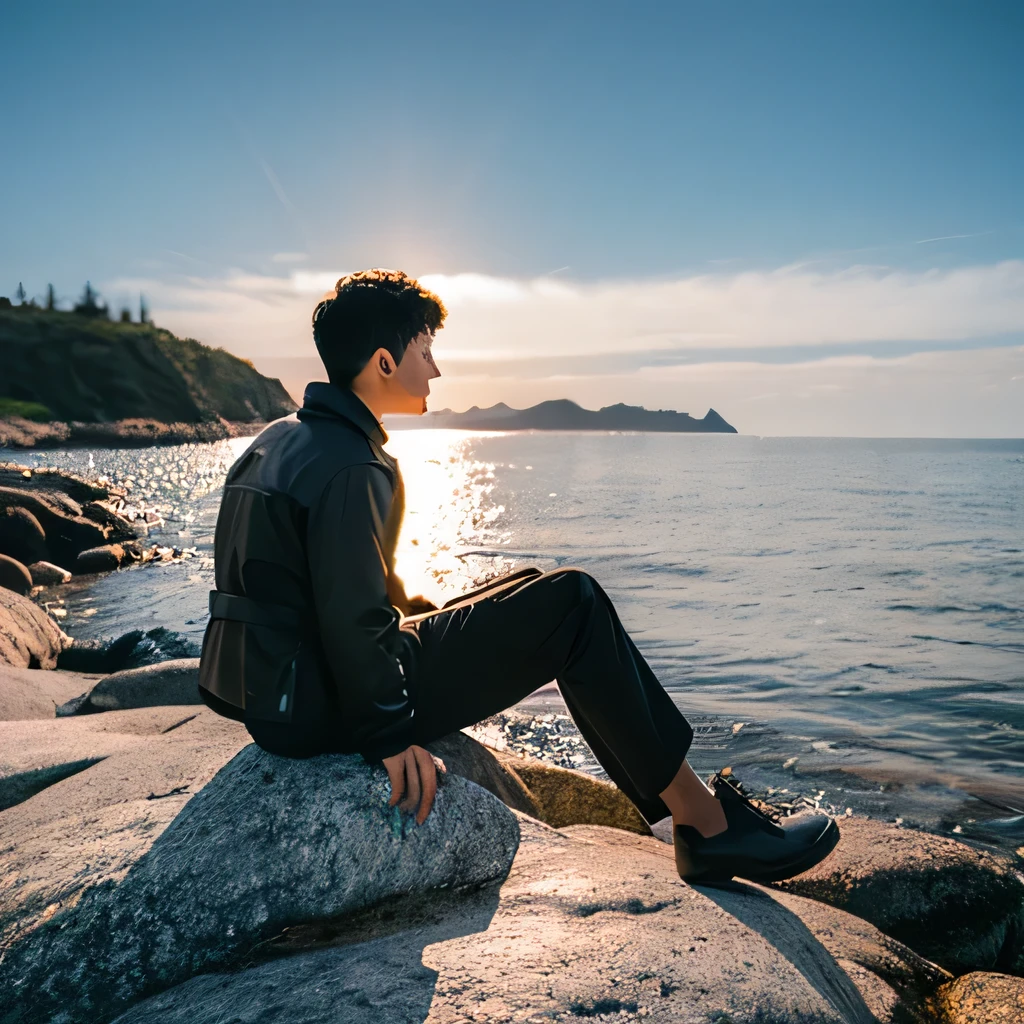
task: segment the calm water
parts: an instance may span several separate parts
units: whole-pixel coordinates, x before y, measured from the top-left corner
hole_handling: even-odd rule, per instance
[[[723,435],[556,433],[476,434],[452,431],[395,431],[388,445],[405,473],[409,505],[398,564],[410,593],[421,591],[439,602],[508,567],[577,565],[594,575],[616,603],[626,628],[698,732],[691,758],[701,771],[731,764],[745,782],[816,792],[829,804],[973,834],[1014,848],[1024,842],[1024,441],[769,439]],[[68,589],[66,630],[83,638],[157,624],[201,637],[213,568],[209,556],[223,473],[245,441],[159,450],[34,453],[27,461],[72,467],[132,480],[135,495],[147,495],[171,517],[159,540],[197,548],[196,559],[138,568]]]

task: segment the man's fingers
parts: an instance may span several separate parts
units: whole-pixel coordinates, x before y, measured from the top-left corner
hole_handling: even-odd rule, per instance
[[[417,824],[422,824],[431,811],[437,788],[435,759],[429,752],[421,747],[413,747],[419,769],[419,776],[422,783],[422,795],[417,820]]]
[[[412,746],[405,751],[406,777],[406,797],[399,806],[403,811],[412,811],[419,805],[421,793],[421,784],[417,761],[415,754],[416,747]]]

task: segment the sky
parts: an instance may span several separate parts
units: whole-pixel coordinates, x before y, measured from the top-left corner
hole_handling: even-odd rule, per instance
[[[320,373],[308,325],[312,307],[341,274],[373,265],[405,269],[440,293],[450,312],[433,348],[443,376],[432,382],[431,409],[571,398],[590,408],[621,401],[701,415],[711,406],[746,434],[1024,437],[1024,4],[1009,2],[746,2],[454,4],[224,3],[19,5],[5,12],[0,87],[7,103],[0,155],[0,294],[43,295],[49,282],[68,306],[88,279],[116,309],[145,297],[157,324],[239,354],[296,390]]]

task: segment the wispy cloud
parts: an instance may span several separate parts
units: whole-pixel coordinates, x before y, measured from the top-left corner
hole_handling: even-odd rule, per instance
[[[593,359],[598,356],[649,362],[652,351],[710,360],[717,349],[763,351],[799,347],[824,349],[858,343],[874,347],[907,341],[943,343],[959,339],[1003,338],[1024,333],[1024,261],[1012,260],[994,264],[917,272],[858,266],[827,272],[804,266],[768,271],[720,272],[670,279],[574,281],[563,276],[516,279],[476,273],[422,275],[420,281],[440,294],[451,311],[437,349],[453,360]],[[332,287],[345,268],[328,271],[296,269],[284,276],[232,272],[220,277],[179,276],[169,279],[127,279],[108,283],[110,294],[145,292],[162,323],[247,355],[314,354],[308,324],[315,301]]]
[[[981,237],[994,233],[991,231],[984,231],[964,234],[954,234],[923,239],[914,242],[915,245],[919,245],[933,242]]]

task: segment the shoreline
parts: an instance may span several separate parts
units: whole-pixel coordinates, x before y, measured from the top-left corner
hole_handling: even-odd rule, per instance
[[[136,448],[210,443],[234,438],[255,436],[267,426],[269,421],[231,421],[223,419],[196,423],[170,423],[149,419],[131,419],[99,423],[50,421],[42,423],[15,417],[0,419],[0,451],[22,452],[27,451],[40,452],[102,447],[109,448]]]

